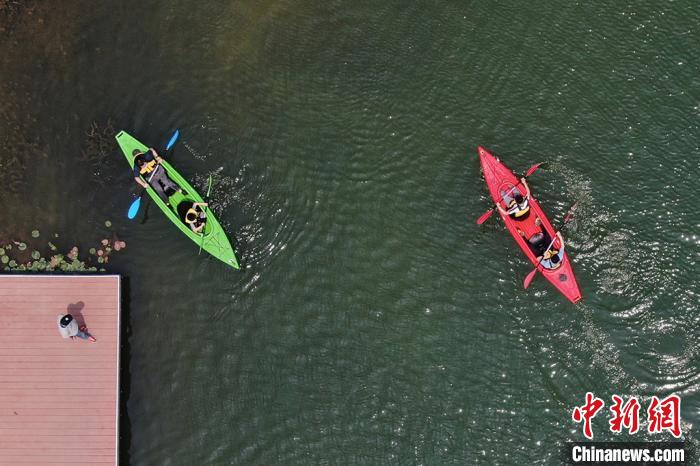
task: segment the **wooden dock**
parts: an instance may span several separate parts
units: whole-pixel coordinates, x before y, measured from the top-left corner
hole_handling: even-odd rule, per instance
[[[0,395],[0,464],[118,464],[120,284],[120,276],[72,275],[0,275]],[[63,339],[57,330],[57,315],[71,313],[79,323],[85,323],[96,341]]]

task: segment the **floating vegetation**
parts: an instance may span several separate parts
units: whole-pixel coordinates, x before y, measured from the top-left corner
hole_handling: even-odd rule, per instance
[[[58,247],[50,241],[43,244],[36,244],[36,241],[30,242],[32,247],[31,253],[27,252],[28,246],[27,242],[14,240],[10,241],[0,241],[0,267],[7,271],[32,271],[39,272],[43,271],[80,272],[98,272],[97,264],[108,264],[110,254],[114,251],[118,251],[126,247],[126,242],[119,240],[114,234],[113,239],[102,239],[99,243],[99,250],[96,246],[89,248],[89,255],[85,260],[81,260],[79,247],[75,246],[65,253],[57,253]],[[35,239],[39,237],[39,230],[34,230],[31,235]],[[47,256],[43,256],[42,250],[51,252]],[[100,267],[99,272],[107,271],[104,267]],[[110,226],[110,222],[106,220],[105,225]],[[13,246],[16,252],[13,254]]]
[[[68,258],[72,260],[77,260],[79,252],[77,246],[74,246],[67,255]]]
[[[86,139],[83,145],[84,149],[78,157],[79,162],[91,164],[94,176],[92,180],[100,180],[104,182],[109,182],[113,173],[105,168],[112,152],[114,147],[114,135],[117,132],[114,127],[112,122],[109,118],[104,124],[94,121],[86,132]]]

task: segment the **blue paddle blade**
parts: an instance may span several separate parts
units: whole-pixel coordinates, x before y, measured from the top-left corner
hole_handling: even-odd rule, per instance
[[[179,136],[179,130],[180,129],[176,130],[166,146],[166,150],[168,150],[174,145],[177,140]]]
[[[138,197],[131,205],[128,211],[128,219],[132,219],[135,218],[139,210],[141,201],[141,197]]]

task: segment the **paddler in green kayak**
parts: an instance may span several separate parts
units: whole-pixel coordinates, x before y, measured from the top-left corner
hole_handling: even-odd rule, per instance
[[[161,164],[163,160],[153,148],[145,152],[134,151],[135,162],[133,167],[135,181],[145,189],[150,185],[167,205],[169,205],[169,196],[176,191],[181,191],[178,185],[173,182],[167,175],[166,171]],[[145,177],[148,181],[144,180]]]
[[[204,229],[207,217],[204,208],[209,204],[196,202],[194,203],[182,202],[178,207],[178,211],[184,211],[184,221],[194,233],[199,233]]]
[[[507,215],[516,220],[524,220],[529,214],[529,206],[528,201],[530,197],[530,190],[524,178],[521,178],[521,183],[525,189],[526,192],[524,196],[518,187],[513,186],[507,191],[501,190],[501,195],[504,203],[508,208],[506,209],[501,206],[499,202],[497,205],[498,209],[502,214]]]

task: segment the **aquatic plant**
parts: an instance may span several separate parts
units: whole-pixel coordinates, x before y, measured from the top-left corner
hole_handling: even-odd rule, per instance
[[[114,174],[104,168],[110,164],[106,163],[112,154],[114,143],[114,136],[117,132],[114,127],[110,118],[106,122],[100,123],[93,121],[86,133],[86,138],[82,146],[84,149],[78,156],[78,161],[91,165],[91,171],[95,175],[91,180],[101,183],[110,183]]]
[[[107,220],[105,222],[105,226],[108,228],[110,228],[112,225],[111,221]]]
[[[39,230],[34,230],[31,232],[31,236],[34,238],[38,238],[40,235],[40,234]]]
[[[19,241],[11,241],[4,245],[0,244],[0,261],[5,271],[52,271],[75,272],[95,272],[99,269],[89,262],[94,260],[101,265],[109,262],[109,255],[113,252],[126,248],[126,243],[118,239],[114,234],[112,240],[106,239],[100,240],[100,248],[93,247],[88,250],[90,255],[85,261],[79,258],[80,252],[78,246],[74,246],[64,254],[52,254],[59,249],[54,243],[48,241],[45,247],[41,247],[33,242],[32,246],[37,247],[27,256],[25,252],[28,248],[27,242]],[[46,248],[53,252],[47,258],[42,256],[41,250]],[[10,256],[14,245],[17,251],[16,257]],[[100,267],[99,271],[106,271],[105,267]],[[38,235],[33,233],[32,236],[37,239]]]

